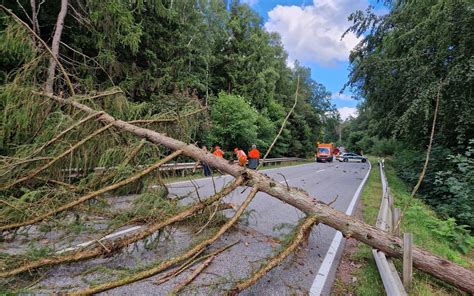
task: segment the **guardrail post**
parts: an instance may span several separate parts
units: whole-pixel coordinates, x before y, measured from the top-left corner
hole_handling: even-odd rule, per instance
[[[410,233],[404,233],[403,238],[403,284],[406,290],[407,290],[411,287],[412,283],[412,271],[413,265],[412,260],[413,262],[412,255],[412,245],[413,241],[412,234]]]
[[[393,209],[392,218],[392,229],[393,233],[395,236],[399,236],[400,234],[400,225],[401,209],[399,208],[395,208]]]

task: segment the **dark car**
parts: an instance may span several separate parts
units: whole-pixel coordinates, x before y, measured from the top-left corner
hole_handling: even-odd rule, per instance
[[[363,156],[359,155],[355,153],[343,153],[337,157],[337,160],[345,162],[354,161],[359,161],[365,163],[367,160],[367,158]]]

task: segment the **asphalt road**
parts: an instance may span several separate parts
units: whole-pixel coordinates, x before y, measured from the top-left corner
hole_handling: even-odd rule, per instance
[[[252,202],[238,227],[225,235],[213,245],[212,250],[240,239],[241,242],[215,258],[210,266],[194,280],[192,284],[182,292],[186,295],[199,295],[220,294],[225,289],[231,288],[233,283],[249,275],[263,263],[267,257],[279,251],[280,243],[304,215],[299,210],[263,193],[259,193]],[[311,231],[308,243],[278,267],[274,269],[242,295],[328,295],[330,291],[344,241],[334,230],[324,225],[319,225]],[[158,260],[163,260],[181,252],[193,243],[191,234],[187,228],[177,227],[148,239],[144,242],[130,246],[128,250],[109,258],[101,258],[50,268],[44,278],[33,287],[34,291],[49,292],[97,284],[118,277],[122,269],[146,266]],[[261,171],[282,183],[304,189],[312,196],[325,202],[334,201],[331,206],[343,212],[354,206],[353,198],[368,171],[369,164],[333,162],[335,163],[312,163]],[[106,295],[164,295],[190,274],[186,272],[159,287],[155,283],[157,276],[129,285],[108,291]],[[217,191],[234,178],[228,176],[214,177],[214,184],[211,178],[194,180],[201,198],[213,194],[215,185]],[[171,195],[189,194],[189,199],[196,199],[196,188],[188,181],[168,184]],[[243,188],[238,188],[225,200],[239,205],[250,191],[242,192]],[[82,238],[62,247],[66,247],[86,239]],[[231,216],[234,211],[226,210],[226,215]],[[120,207],[120,201],[115,205]]]

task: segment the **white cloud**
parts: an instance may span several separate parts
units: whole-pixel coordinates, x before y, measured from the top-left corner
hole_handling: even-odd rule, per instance
[[[366,9],[368,5],[367,0],[314,0],[312,5],[302,7],[294,6],[286,6],[278,5],[268,13],[269,18],[265,25],[266,29],[271,32],[277,32],[281,35],[283,44],[289,55],[289,59],[293,61],[296,59],[302,62],[315,62],[326,65],[330,65],[337,61],[346,61],[351,50],[360,40],[352,33],[347,34],[341,41],[341,36],[350,25],[346,18],[357,9]]]
[[[294,69],[295,65],[295,61],[293,60],[287,59],[286,63],[287,67],[291,68],[289,69]]]
[[[342,108],[338,108],[338,113],[339,111],[342,120],[346,120],[349,116],[356,117],[357,117],[357,108],[349,107],[340,107]]]
[[[331,98],[335,99],[339,99],[345,101],[353,101],[354,99],[349,95],[347,95],[343,93],[337,93],[331,96],[333,97]]]
[[[243,3],[244,3],[250,6],[251,7],[258,3],[259,0],[244,0],[240,2]]]

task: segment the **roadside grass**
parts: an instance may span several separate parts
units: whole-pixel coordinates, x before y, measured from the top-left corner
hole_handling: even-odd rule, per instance
[[[395,206],[402,209],[401,233],[410,231],[413,235],[415,244],[436,254],[469,268],[473,268],[473,259],[465,256],[457,250],[446,240],[439,237],[432,227],[433,221],[441,221],[432,210],[419,199],[410,199],[409,189],[397,176],[389,161],[385,161],[385,171],[391,192],[395,200]],[[356,295],[385,295],[384,289],[370,247],[358,242],[358,249],[351,258],[355,265],[361,268],[353,268],[352,275],[356,280],[342,289]],[[382,189],[379,170],[376,157],[369,157],[373,167],[361,196],[364,207],[363,212],[364,221],[372,225],[375,224],[380,204],[382,193]],[[408,295],[466,295],[458,290],[414,268],[413,286]],[[401,260],[395,260],[396,269],[401,271]],[[343,285],[339,281],[337,285]]]

